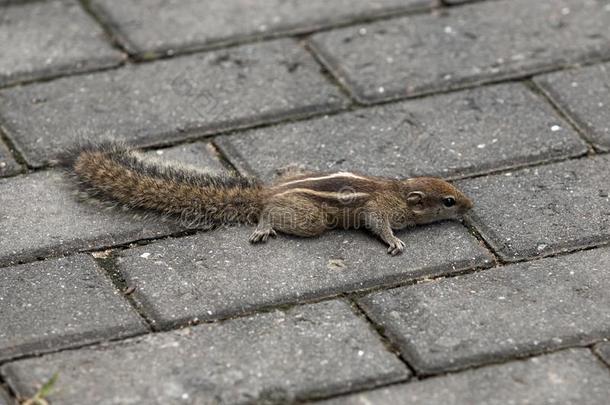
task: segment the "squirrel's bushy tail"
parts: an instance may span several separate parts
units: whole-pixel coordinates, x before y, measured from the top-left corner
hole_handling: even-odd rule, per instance
[[[146,156],[123,145],[112,142],[84,145],[64,156],[62,162],[74,175],[82,189],[89,196],[133,209],[151,211],[164,215],[178,218],[183,226],[196,227],[203,224],[250,223],[256,222],[262,207],[262,185],[255,179],[236,175],[209,173],[179,166],[173,166]]]

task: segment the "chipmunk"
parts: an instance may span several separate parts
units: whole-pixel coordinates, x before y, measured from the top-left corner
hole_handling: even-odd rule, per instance
[[[419,177],[400,180],[356,174],[351,172],[317,173],[294,169],[287,170],[272,184],[266,185],[254,178],[230,174],[214,174],[159,162],[117,143],[103,143],[81,147],[63,160],[88,195],[133,209],[145,210],[179,218],[190,223],[228,224],[233,223],[258,224],[249,238],[252,243],[265,242],[279,232],[306,237],[316,236],[331,228],[366,228],[387,244],[390,255],[400,254],[405,248],[405,243],[395,236],[393,230],[448,219],[458,219],[473,206],[472,201],[455,187],[442,179],[427,177]]]

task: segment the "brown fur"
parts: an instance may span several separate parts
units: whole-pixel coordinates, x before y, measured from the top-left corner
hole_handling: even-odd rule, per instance
[[[256,223],[261,209],[263,187],[257,180],[230,175],[212,174],[165,164],[130,150],[118,144],[101,144],[82,147],[64,162],[75,176],[83,190],[90,196],[132,209],[156,212],[162,215],[177,218],[183,226],[196,227],[212,224],[245,223]]]
[[[250,242],[264,242],[277,231],[300,236],[316,236],[331,228],[367,228],[389,245],[388,253],[398,254],[405,248],[404,243],[394,236],[392,230],[447,219],[457,219],[472,207],[472,202],[452,185],[440,179],[427,177],[397,180],[346,173],[301,173],[291,169],[270,186],[264,186],[254,179],[231,175],[211,174],[156,162],[117,144],[103,144],[83,147],[68,160],[67,164],[89,194],[130,208],[156,212],[179,218],[191,226],[203,223],[259,222]]]

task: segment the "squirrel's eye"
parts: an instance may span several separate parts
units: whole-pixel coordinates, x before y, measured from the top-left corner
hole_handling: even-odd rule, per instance
[[[446,207],[450,207],[454,206],[456,202],[454,198],[452,197],[447,197],[442,200],[444,206]]]

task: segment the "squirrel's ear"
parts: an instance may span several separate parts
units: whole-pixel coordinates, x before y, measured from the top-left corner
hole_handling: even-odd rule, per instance
[[[414,207],[419,206],[417,205],[422,205],[424,196],[424,193],[419,191],[413,191],[409,192],[406,198],[406,201],[409,206]]]

